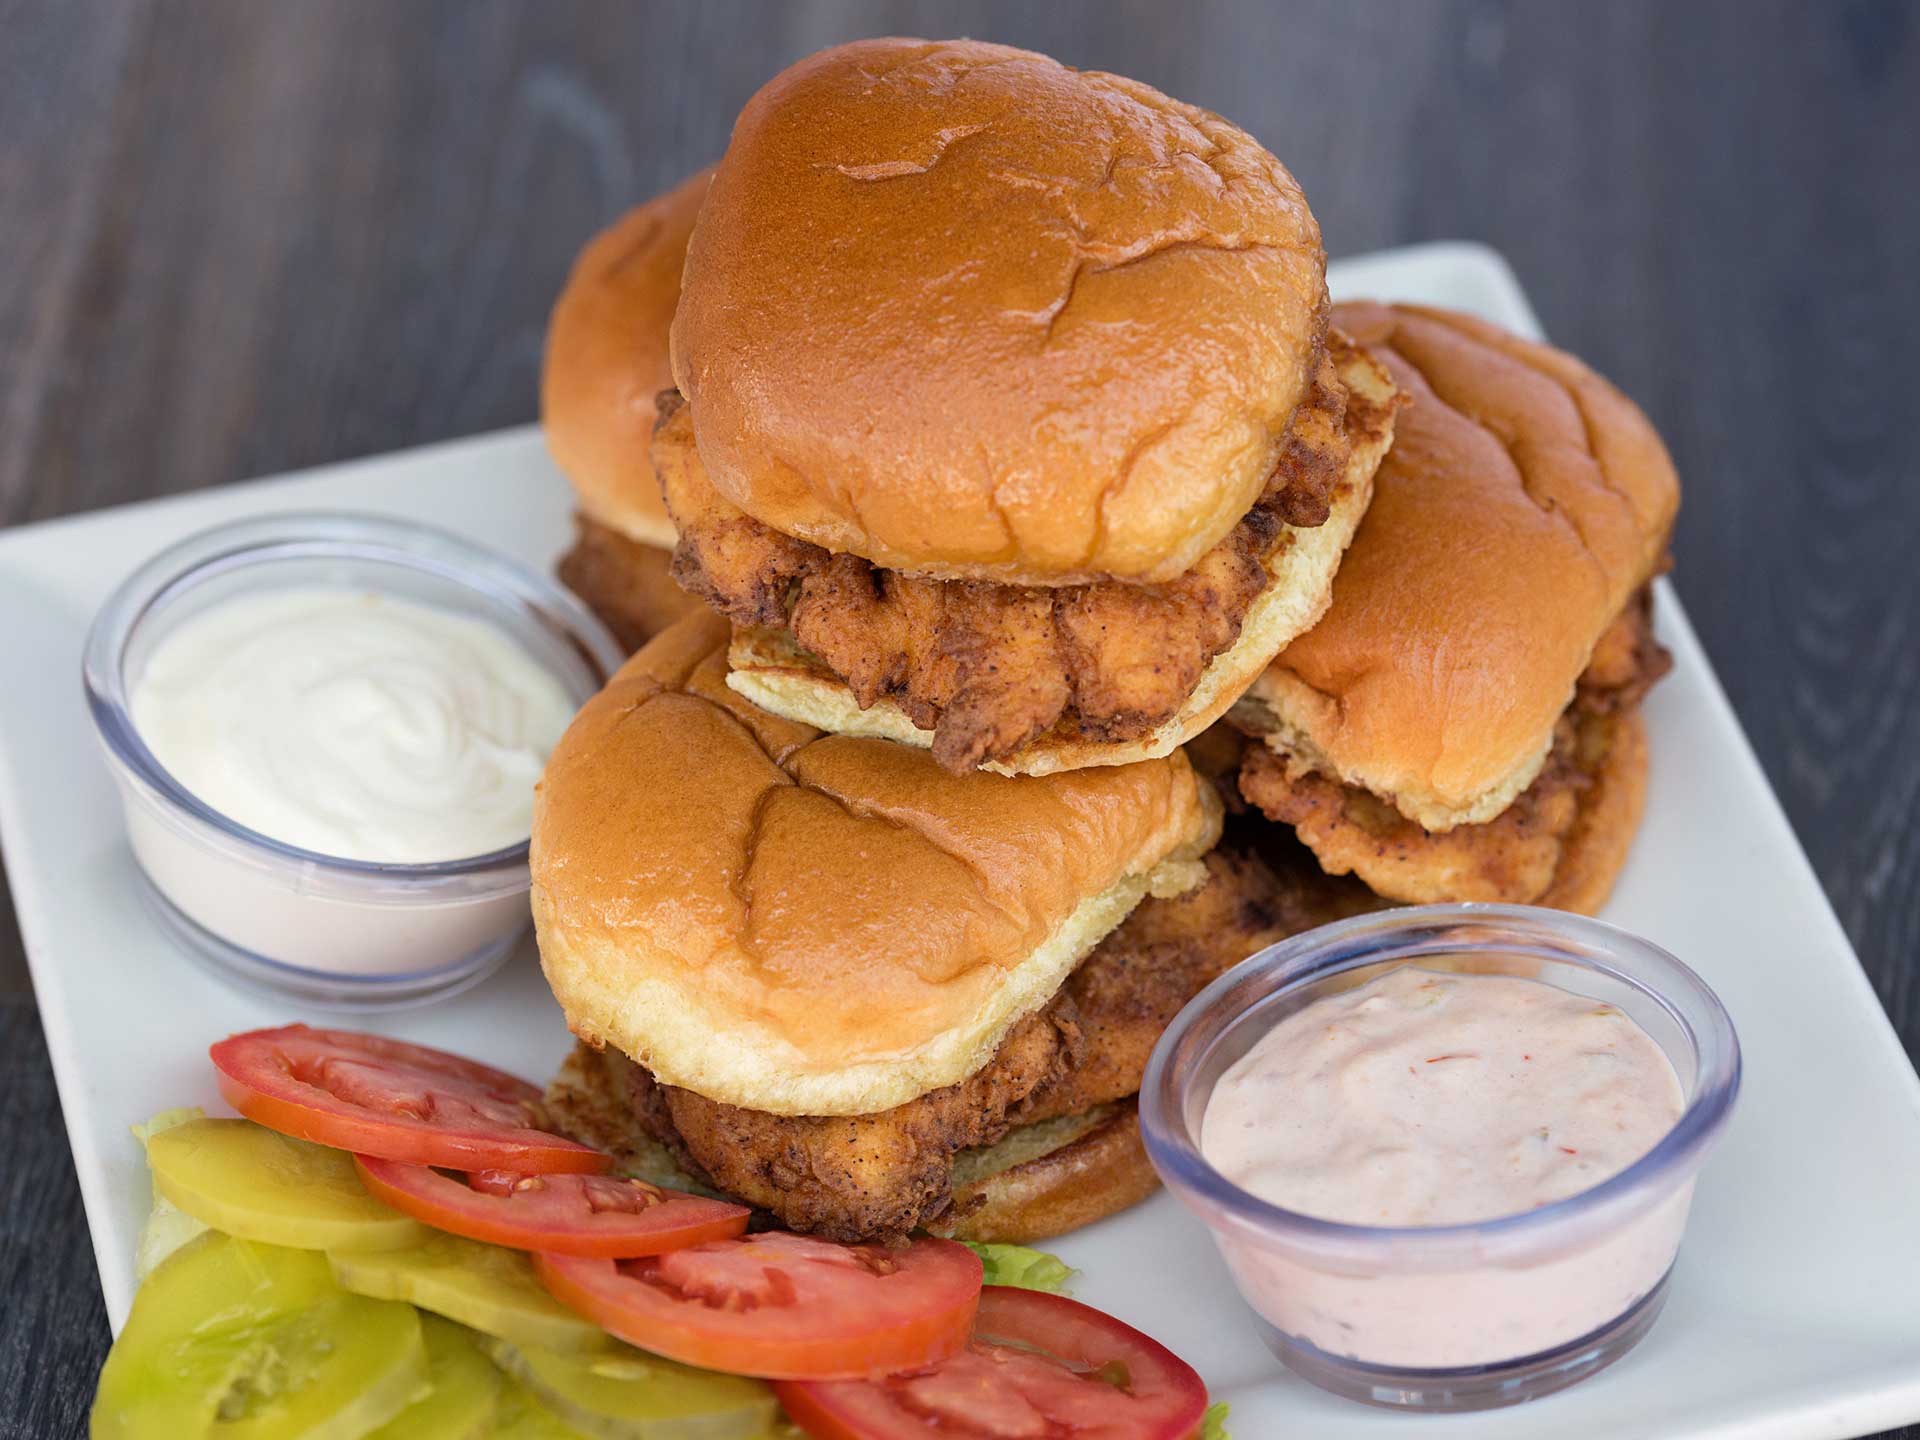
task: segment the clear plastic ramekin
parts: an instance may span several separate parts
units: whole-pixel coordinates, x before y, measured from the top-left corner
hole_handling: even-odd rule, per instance
[[[1553,910],[1452,904],[1387,911],[1308,931],[1260,952],[1219,979],[1188,1004],[1159,1041],[1142,1083],[1139,1118],[1148,1153],[1170,1190],[1206,1223],[1275,1356],[1305,1379],[1343,1396],[1375,1404],[1426,1410],[1481,1409],[1536,1398],[1590,1375],[1629,1350],[1651,1327],[1663,1304],[1698,1171],[1728,1121],[1740,1084],[1740,1052],[1731,1020],[1706,983],[1669,953],[1616,927]],[[1315,1000],[1405,966],[1525,976],[1620,1007],[1661,1045],[1682,1083],[1686,1107],[1673,1129],[1642,1159],[1588,1191],[1524,1213],[1477,1223],[1418,1228],[1373,1227],[1309,1217],[1269,1203],[1229,1182],[1202,1156],[1202,1118],[1221,1075],[1278,1022]]]
[[[578,704],[596,692],[624,657],[616,642],[583,606],[555,583],[479,546],[430,527],[367,515],[300,513],[244,521],[204,531],[159,553],[126,579],[95,617],[84,652],[85,693],[119,792],[144,895],[157,919],[196,959],[249,986],[332,1009],[368,1010],[422,1003],[474,984],[505,960],[529,922],[528,840],[488,853],[428,864],[370,863],[303,850],[240,825],[198,799],[161,766],[132,723],[128,699],[157,644],[184,620],[236,595],[293,586],[341,586],[409,599],[492,623],[551,671]]]

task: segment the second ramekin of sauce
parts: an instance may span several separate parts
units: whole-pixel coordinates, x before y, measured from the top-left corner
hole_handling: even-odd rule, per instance
[[[364,1011],[422,1003],[474,984],[504,960],[528,925],[530,798],[547,751],[579,705],[599,689],[624,656],[608,632],[559,585],[497,554],[434,528],[366,514],[285,514],[216,527],[163,550],[127,578],[97,614],[84,651],[84,687],[122,803],[143,893],[162,928],[227,979],[326,1008]]]
[[[1596,1372],[1631,1349],[1655,1323],[1665,1299],[1699,1170],[1728,1122],[1741,1083],[1739,1042],[1724,1006],[1697,975],[1659,947],[1597,920],[1527,907],[1456,905],[1391,910],[1306,932],[1252,956],[1191,1001],[1161,1038],[1142,1083],[1139,1114],[1147,1150],[1169,1189],[1208,1226],[1271,1351],[1302,1377],[1347,1399],[1430,1412],[1483,1409],[1544,1396]]]

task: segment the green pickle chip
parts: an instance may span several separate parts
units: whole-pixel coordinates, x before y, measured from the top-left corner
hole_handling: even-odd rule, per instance
[[[385,1300],[407,1301],[489,1335],[523,1346],[576,1354],[610,1350],[616,1343],[601,1328],[559,1303],[540,1285],[527,1254],[429,1230],[421,1242],[399,1249],[379,1251],[337,1251],[327,1254],[336,1281],[348,1290]]]
[[[589,1440],[581,1432],[568,1425],[540,1402],[531,1392],[508,1377],[502,1386],[491,1434],[492,1440]]]
[[[580,1433],[598,1440],[766,1440],[779,1416],[772,1388],[760,1381],[693,1368],[623,1345],[601,1354],[581,1356],[561,1355],[495,1340],[486,1343],[486,1350],[507,1374],[530,1390],[546,1407]]]
[[[150,1176],[152,1195],[151,1209],[138,1240],[135,1261],[136,1280],[142,1282],[168,1256],[210,1228],[203,1222],[185,1213],[166,1199]],[[204,1112],[197,1107],[180,1107],[160,1112],[145,1123],[130,1127],[134,1138],[145,1148],[153,1136],[171,1128],[204,1118]]]
[[[482,1440],[492,1434],[502,1376],[481,1350],[472,1331],[429,1313],[419,1317],[425,1342],[431,1392],[415,1402],[370,1436],[368,1440]]]
[[[311,1250],[386,1249],[418,1243],[429,1230],[368,1194],[359,1180],[349,1153],[284,1136],[246,1120],[197,1119],[150,1134],[145,1146],[157,1193],[187,1214],[224,1233],[259,1242]]]
[[[526,1254],[436,1231],[390,1209],[365,1191],[346,1153],[283,1136],[245,1120],[210,1120],[175,1111],[142,1128],[165,1232],[154,1237],[175,1249],[146,1279],[100,1379],[92,1417],[92,1440],[669,1440],[766,1440],[792,1434],[765,1382],[696,1369],[628,1347],[547,1294]],[[179,1243],[202,1223],[213,1230]]]
[[[429,1370],[419,1317],[412,1308],[344,1293],[335,1283],[322,1255],[210,1233],[179,1249],[156,1269],[136,1295],[131,1314],[103,1369],[91,1417],[91,1440],[292,1440],[359,1440],[392,1419],[428,1391]]]

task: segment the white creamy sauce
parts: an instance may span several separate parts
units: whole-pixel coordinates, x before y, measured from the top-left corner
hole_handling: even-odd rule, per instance
[[[283,843],[341,858],[390,863],[444,862],[484,854],[528,839],[535,782],[575,708],[561,683],[507,634],[486,622],[399,598],[345,588],[303,587],[239,594],[189,618],[158,644],[132,690],[133,725],[160,763],[179,783],[216,812]]]
[[[1618,1008],[1533,980],[1497,975],[1445,974],[1407,966],[1351,991],[1320,998],[1276,1025],[1221,1078],[1205,1112],[1201,1148],[1211,1164],[1241,1188],[1285,1208],[1321,1218],[1377,1226],[1432,1226],[1473,1222],[1526,1211],[1591,1188],[1630,1166],[1670,1131],[1685,1107],[1680,1082],[1660,1045]]]

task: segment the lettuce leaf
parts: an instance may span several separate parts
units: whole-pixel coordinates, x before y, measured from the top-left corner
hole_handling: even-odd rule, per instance
[[[136,1280],[142,1282],[168,1256],[209,1229],[207,1225],[182,1211],[163,1196],[156,1187],[152,1192],[151,1208],[138,1241],[136,1252]],[[160,1112],[144,1124],[130,1127],[132,1135],[143,1147],[151,1136],[187,1122],[204,1118],[204,1113],[199,1107],[184,1107]]]
[[[984,1270],[984,1283],[1062,1294],[1069,1293],[1070,1284],[1077,1272],[1051,1253],[1016,1245],[963,1242],[982,1259]]]
[[[1232,1440],[1224,1426],[1229,1412],[1229,1406],[1224,1402],[1217,1402],[1210,1405],[1204,1414],[1201,1427],[1194,1440]]]

